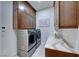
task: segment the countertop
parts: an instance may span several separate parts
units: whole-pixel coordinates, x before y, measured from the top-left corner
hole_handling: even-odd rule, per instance
[[[46,48],[57,50],[65,52],[74,53],[79,54],[79,52],[76,52],[72,50],[70,50],[70,48],[62,39],[58,39],[53,36],[49,36],[45,45],[45,49]]]

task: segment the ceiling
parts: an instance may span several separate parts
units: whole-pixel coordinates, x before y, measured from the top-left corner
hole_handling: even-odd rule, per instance
[[[29,1],[29,2],[37,11],[43,9],[53,6],[53,1]]]

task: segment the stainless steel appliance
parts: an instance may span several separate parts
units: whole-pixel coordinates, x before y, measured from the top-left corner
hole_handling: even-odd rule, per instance
[[[37,49],[40,45],[41,43],[41,33],[40,29],[36,29],[36,34],[37,40],[36,45]]]

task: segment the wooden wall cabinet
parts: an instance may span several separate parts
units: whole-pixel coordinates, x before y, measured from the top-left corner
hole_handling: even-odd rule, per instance
[[[59,14],[60,18],[60,27],[70,27],[68,28],[72,27],[70,28],[75,27],[76,27],[76,2],[74,1],[75,2],[71,1],[66,2],[68,1],[62,2],[64,1],[60,2],[60,16]]]
[[[17,24],[18,26],[17,17],[17,13],[18,9],[17,11],[18,7],[18,2],[15,2],[14,0],[13,5],[13,29],[17,29],[18,28]]]
[[[17,26],[16,24],[18,30],[19,29],[23,29],[36,28],[36,11],[28,2],[24,2],[20,1],[21,2],[17,2],[17,10],[16,8],[17,12],[16,11],[17,15],[15,18],[17,18]],[[15,3],[15,2],[14,1],[14,3]],[[14,11],[15,13],[15,10]],[[14,20],[15,20],[15,19],[14,18]]]
[[[77,1],[60,1],[58,7],[56,5],[55,7],[59,8],[59,28],[78,28],[79,22],[79,15],[78,17],[79,13],[79,2]]]
[[[77,25],[79,25],[79,1],[77,1]]]

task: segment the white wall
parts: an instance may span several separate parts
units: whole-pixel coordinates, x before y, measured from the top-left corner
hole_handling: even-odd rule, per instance
[[[1,1],[0,3],[0,57],[1,55]]]
[[[53,35],[54,27],[54,8],[52,7],[50,8],[45,9],[38,11],[37,10],[36,17],[36,28],[41,29],[41,35],[42,33],[41,37],[42,35],[42,44],[46,44],[45,43],[49,35]],[[48,27],[40,27],[39,24],[39,20],[42,20],[45,19],[50,20],[50,26]],[[49,18],[50,19],[48,19],[48,18]]]
[[[77,34],[76,45],[76,49],[79,53],[79,26],[78,28],[77,32],[78,30]]]
[[[66,42],[68,42],[68,43],[71,47],[72,48],[78,53],[79,53],[79,29],[75,28],[72,29],[72,28],[68,29],[60,29],[60,31],[63,37],[65,38]]]
[[[77,41],[78,36],[77,38],[78,34],[78,29],[76,28],[71,28],[69,29],[61,29],[61,33],[64,38],[66,41],[67,42],[68,42],[71,47],[75,49],[78,47],[76,47],[76,43],[78,40]]]
[[[17,42],[16,37],[15,30],[13,30],[13,2],[9,1],[3,1],[2,4],[2,26],[6,28],[4,33],[3,31],[2,34],[2,50],[3,56],[15,56],[17,52]]]

